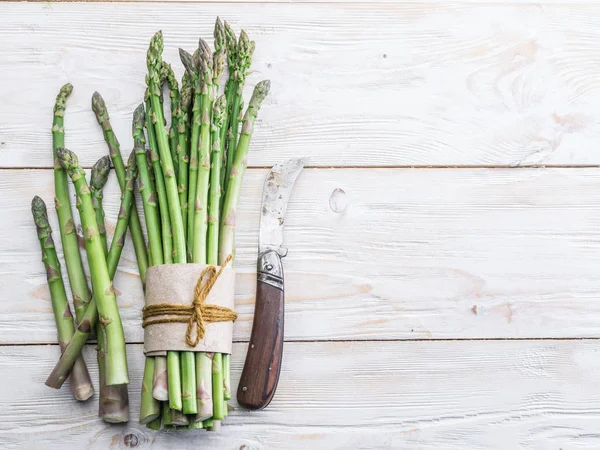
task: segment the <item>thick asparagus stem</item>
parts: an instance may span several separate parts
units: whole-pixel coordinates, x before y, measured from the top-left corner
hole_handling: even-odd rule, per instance
[[[204,53],[204,57],[201,63],[202,89],[201,87],[202,99],[201,124],[198,157],[198,174],[194,207],[195,212],[194,217],[194,241],[192,249],[192,258],[195,263],[205,263],[207,255],[206,237],[207,229],[209,181],[211,160],[210,155],[211,122],[212,102],[212,56],[210,51]],[[201,48],[208,45],[201,40]]]
[[[88,286],[79,248],[71,207],[68,185],[68,175],[56,158],[56,149],[64,146],[64,117],[67,99],[73,88],[71,84],[65,84],[60,90],[56,100],[52,130],[54,162],[55,206],[58,218],[60,233],[67,270],[67,274],[70,282],[77,323],[81,322],[87,306],[91,299],[91,295]]]
[[[169,351],[167,355],[168,391],[169,389],[169,408],[181,411],[182,409],[182,397],[181,376],[179,352],[173,351]]]
[[[163,46],[163,39],[162,32],[158,32],[153,37],[151,41],[147,56],[148,75],[147,79],[153,115],[153,121],[157,140],[160,159],[165,180],[165,185],[167,193],[169,213],[173,232],[174,262],[179,263],[186,263],[186,248],[177,185],[171,156],[169,148],[168,137],[164,125],[164,121],[163,112],[160,103],[160,96],[158,67],[160,66]]]
[[[42,252],[42,261],[45,266],[57,331],[58,341],[62,351],[73,336],[73,317],[69,306],[66,292],[55,247],[44,201],[36,195],[32,201],[31,208]],[[80,401],[85,401],[93,395],[94,391],[88,371],[82,356],[79,356],[70,376],[70,385],[74,398]]]
[[[173,261],[173,248],[172,231],[168,207],[164,176],[161,168],[156,139],[152,122],[152,111],[149,99],[147,94],[145,121],[148,137],[150,161],[154,176],[154,184],[158,201],[159,209],[162,248],[163,254],[163,264],[171,264]]]
[[[190,77],[193,91],[192,110],[191,129],[189,147],[190,148],[189,157],[188,192],[187,212],[188,216],[187,223],[187,246],[190,251],[193,247],[194,233],[194,206],[196,195],[196,187],[198,167],[198,145],[200,133],[201,119],[200,115],[202,103],[201,87],[198,61],[183,49],[179,49],[180,57],[183,64]],[[198,56],[200,59],[200,53],[198,50]]]
[[[247,155],[255,121],[262,102],[268,94],[270,87],[270,83],[267,79],[257,84],[254,90],[243,120],[242,129],[232,168],[229,175],[223,210],[220,234],[219,255],[219,263],[221,263],[233,252],[235,221],[237,203],[241,189],[241,184],[244,173],[247,166]]]
[[[108,249],[106,233],[104,211],[102,206],[103,194],[103,189],[108,179],[110,168],[110,158],[107,156],[103,156],[92,167],[89,185],[92,197],[92,200],[95,212],[101,240],[105,254],[108,254]]]
[[[105,379],[105,357],[106,345],[104,341],[104,335],[101,331],[101,327],[97,327],[98,351],[98,360],[100,384],[99,415],[106,423],[123,423],[129,421],[129,402],[127,384],[106,386]],[[111,280],[114,278],[125,240],[133,199],[134,186],[137,175],[135,152],[131,151],[128,161],[125,182],[125,189],[121,197],[121,204],[116,225],[107,259],[107,264]]]
[[[148,424],[160,416],[160,402],[153,398],[152,391],[154,368],[155,359],[150,357],[145,359],[145,366],[141,392],[142,398],[141,403],[139,420],[140,424]]]
[[[198,412],[196,418],[197,421],[202,421],[211,418],[213,415],[213,404],[212,397],[213,393],[212,382],[212,365],[213,353],[198,352],[194,354],[196,359],[197,393]]]
[[[184,231],[187,240],[187,225],[188,217],[187,213],[188,203],[188,179],[189,151],[188,146],[189,124],[189,110],[193,95],[193,90],[189,74],[186,72],[182,80],[182,87],[177,115],[178,125],[178,143],[177,150],[179,162],[178,190]]]
[[[221,201],[221,165],[223,162],[221,155],[221,144],[220,135],[223,124],[227,99],[222,95],[216,100],[213,108],[211,134],[211,145],[212,147],[210,157],[211,161],[210,178],[210,183],[208,199],[208,220],[207,247],[207,263],[215,265],[219,264],[219,220]]]
[[[182,392],[182,412],[185,414],[191,414],[195,415],[197,411],[196,384],[196,372],[195,361],[193,352],[182,352],[180,356],[181,358]]]
[[[215,353],[213,357],[212,366],[212,378],[213,400],[213,420],[224,420],[224,415],[223,411],[224,403],[223,374],[222,353]]]
[[[177,112],[179,101],[179,89],[177,80],[170,64],[163,62],[160,67],[161,79],[165,79],[167,83],[170,95],[171,105],[171,123],[168,136],[169,136],[169,142],[172,159],[177,181],[179,179],[179,162],[177,152],[178,139],[177,118]]]
[[[84,233],[85,245],[89,263],[93,289],[99,315],[99,321],[102,327],[107,342],[106,385],[128,384],[129,380],[125,344],[122,325],[116,301],[116,297],[100,240],[89,188],[85,179],[85,172],[81,169],[76,154],[60,147],[57,151],[57,157],[72,179],[77,195],[77,204]]]
[[[97,91],[92,95],[92,108],[96,116],[98,122],[101,126],[103,131],[104,137],[109,149],[109,154],[122,192],[124,191],[125,185],[125,168],[120,151],[120,146],[112,129],[107,109],[104,100]],[[145,277],[148,264],[148,257],[142,229],[137,210],[134,206],[131,211],[131,216],[129,225],[141,279],[143,284],[145,283]]]
[[[156,193],[153,189],[153,185],[150,178],[150,172],[148,166],[143,132],[144,114],[143,105],[141,105],[134,111],[133,125],[132,130],[134,141],[134,152],[135,150],[139,177],[139,191],[142,198],[142,202],[145,216],[148,235],[148,241],[150,252],[150,266],[163,264],[163,252],[159,216],[157,208]]]
[[[224,397],[225,401],[230,400],[231,398],[231,376],[230,372],[231,362],[231,355],[224,353],[222,357],[223,363],[223,383]],[[227,413],[227,409],[225,412]]]
[[[153,388],[152,393],[154,398],[160,401],[168,401],[168,381],[167,360],[167,356],[154,356],[155,362],[154,372],[153,379]]]

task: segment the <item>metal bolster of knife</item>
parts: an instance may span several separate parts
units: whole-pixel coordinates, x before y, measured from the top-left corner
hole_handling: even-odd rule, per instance
[[[257,265],[257,277],[258,281],[268,284],[282,291],[284,287],[282,258],[280,254],[277,250],[270,250],[262,251],[258,258]]]

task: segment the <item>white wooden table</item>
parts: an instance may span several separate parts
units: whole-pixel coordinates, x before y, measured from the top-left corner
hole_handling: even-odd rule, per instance
[[[479,449],[576,450],[600,448],[600,38],[600,6],[591,2],[452,3],[442,0],[425,3],[386,2],[136,3],[1,3],[0,8],[0,168],[0,447],[47,449],[199,449]],[[94,89],[105,97],[124,153],[131,149],[130,116],[144,92],[145,52],[152,33],[162,28],[166,41],[165,57],[182,73],[176,47],[193,49],[199,36],[210,37],[217,14],[256,40],[255,62],[246,93],[262,78],[272,79],[272,94],[261,111],[244,186],[237,237],[237,311],[233,367],[236,388],[252,322],[259,201],[266,168],[287,157],[311,156],[310,167],[300,177],[289,208],[285,231],[287,292],[284,363],[279,388],[272,404],[263,412],[232,411],[220,433],[152,432],[137,424],[142,366],[140,311],[143,299],[132,247],[128,241],[115,282],[126,331],[131,378],[132,421],[126,426],[109,426],[97,419],[97,403],[76,404],[67,388],[56,392],[43,384],[58,354],[49,297],[28,204],[35,193],[52,203],[51,110],[58,87],[69,80],[75,87],[66,114],[66,141],[88,167],[107,150],[89,106]],[[117,216],[118,188],[112,177],[104,195],[110,233]],[[95,375],[94,346],[88,346],[85,355]]]

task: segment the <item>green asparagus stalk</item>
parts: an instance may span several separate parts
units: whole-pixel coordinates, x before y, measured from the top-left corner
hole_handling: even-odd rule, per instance
[[[152,393],[154,398],[158,400],[163,402],[168,400],[168,381],[167,360],[167,356],[154,356],[155,362],[155,366],[154,370],[153,383]]]
[[[187,239],[187,227],[188,215],[187,211],[188,205],[188,174],[189,156],[188,152],[189,126],[189,113],[190,105],[192,101],[193,91],[189,74],[186,72],[182,80],[182,85],[179,105],[177,114],[178,126],[178,144],[177,149],[179,164],[178,189],[184,232]]]
[[[213,404],[212,397],[213,393],[212,382],[212,365],[213,353],[198,352],[194,354],[196,359],[197,393],[198,412],[196,418],[197,421],[203,421],[213,417]]]
[[[108,249],[106,233],[104,211],[102,206],[103,194],[103,189],[108,179],[110,168],[110,158],[107,156],[103,156],[96,162],[92,168],[89,185],[92,197],[92,200],[95,212],[101,240],[105,254],[108,254]]]
[[[196,377],[194,353],[187,351],[185,352],[181,352],[181,360],[182,392],[182,412],[186,414],[196,415],[197,411],[196,384]]]
[[[174,262],[179,263],[186,263],[186,248],[176,179],[169,147],[168,138],[164,125],[164,119],[159,97],[160,95],[160,86],[158,69],[161,63],[161,59],[163,47],[163,39],[162,32],[158,31],[152,38],[147,55],[148,76],[147,80],[153,115],[153,120],[158,146],[160,161],[162,166],[167,194],[169,212],[173,233]]]
[[[139,191],[142,198],[142,202],[146,221],[150,254],[150,266],[163,264],[163,251],[159,216],[157,208],[156,193],[153,189],[153,183],[151,182],[146,153],[145,148],[145,140],[143,132],[144,116],[143,104],[135,110],[134,115],[132,131],[134,140],[134,148],[136,155],[136,160],[138,169],[139,183]]]
[[[42,253],[42,260],[45,266],[47,278],[57,330],[58,340],[61,350],[64,349],[73,336],[73,317],[69,306],[66,292],[55,247],[44,201],[36,195],[32,201],[31,209],[36,226]],[[70,385],[74,398],[80,401],[85,401],[93,395],[94,391],[88,371],[82,356],[79,356],[70,376],[71,381]]]
[[[126,233],[130,222],[131,210],[135,208],[134,201],[134,190],[135,182],[138,173],[135,156],[135,151],[132,151],[128,159],[124,189],[121,198],[121,204],[116,225],[107,258],[107,264],[111,279],[113,279],[118,265],[125,242]]]
[[[199,71],[199,62],[187,52],[180,48],[179,50],[180,58],[190,77],[193,90],[192,110],[191,129],[189,145],[190,150],[189,157],[188,192],[187,212],[188,216],[187,223],[187,247],[191,250],[193,248],[194,234],[194,206],[196,195],[196,189],[198,166],[198,144],[200,135],[202,98]],[[200,53],[198,50],[198,58],[200,58]]]
[[[67,274],[70,282],[77,323],[80,323],[91,297],[80,253],[71,207],[68,185],[68,175],[56,158],[56,149],[65,145],[64,131],[64,117],[67,99],[73,88],[71,84],[65,84],[60,90],[56,100],[52,130],[54,163],[55,199],[55,207],[58,217],[60,233],[67,270]]]
[[[170,64],[163,62],[160,67],[161,77],[165,79],[167,83],[170,95],[171,105],[171,123],[169,131],[169,141],[172,159],[177,181],[179,178],[179,161],[177,153],[178,137],[177,120],[177,112],[179,100],[179,89],[177,80]]]
[[[97,91],[92,95],[92,108],[96,116],[98,122],[102,128],[105,140],[109,149],[109,153],[122,193],[125,188],[125,168],[120,151],[120,147],[117,139],[112,129],[107,109],[103,99]],[[131,216],[129,225],[141,279],[143,284],[145,283],[146,270],[148,266],[148,257],[142,229],[137,210],[134,206],[131,211]]]
[[[171,264],[173,261],[173,246],[172,231],[168,207],[167,197],[164,177],[160,163],[155,132],[152,123],[152,111],[147,93],[145,121],[148,137],[150,161],[154,176],[154,184],[158,200],[161,229],[161,234],[163,257],[163,264]],[[141,104],[142,112],[143,114],[143,107]]]
[[[141,403],[139,420],[140,424],[147,424],[153,421],[160,416],[160,402],[153,398],[152,391],[155,358],[147,357],[145,360],[144,376],[143,377],[141,393],[142,397]]]
[[[97,344],[97,359],[99,370],[99,417],[109,423],[123,423],[129,421],[129,405],[127,385],[123,384],[119,385],[107,386],[105,377],[106,363],[106,342],[102,328],[99,324],[96,324]],[[104,220],[104,211],[102,206],[103,192],[103,188],[106,183],[110,169],[110,160],[108,156],[103,156],[92,168],[89,185],[101,240],[105,254],[108,256],[108,250]],[[111,281],[114,277],[114,273],[110,273]],[[115,265],[114,263],[115,270],[119,258],[118,257]],[[107,267],[109,265],[107,257]]]
[[[241,133],[233,164],[229,176],[225,198],[220,232],[219,259],[220,264],[233,252],[236,209],[241,189],[241,184],[244,173],[247,166],[247,155],[255,121],[262,103],[265,98],[268,94],[270,87],[270,83],[267,79],[256,85],[254,90],[243,120]]]
[[[211,161],[210,152],[212,98],[212,56],[210,51],[204,53],[201,65],[202,78],[201,85],[202,100],[201,125],[198,158],[198,174],[194,207],[195,211],[194,218],[194,238],[192,250],[192,258],[195,263],[206,263],[207,251],[206,241],[207,227],[207,217],[210,169]],[[207,44],[201,39],[201,47]]]
[[[72,179],[77,195],[77,204],[84,233],[85,245],[89,263],[95,302],[97,305],[100,323],[107,342],[106,379],[106,385],[129,384],[125,344],[122,325],[116,301],[116,297],[100,240],[89,188],[85,178],[85,173],[81,168],[75,154],[63,148],[57,148],[57,157]]]
[[[181,376],[179,352],[173,351],[169,351],[167,355],[168,390],[169,392],[169,408],[180,411],[182,410],[182,395]]]
[[[161,411],[158,417],[152,421],[147,423],[146,426],[147,428],[155,431],[159,431],[161,429],[162,417],[162,405],[158,405],[160,406],[159,410]]]
[[[226,105],[226,97],[223,95],[216,100],[213,108],[211,134],[211,144],[212,148],[210,156],[211,160],[209,196],[208,205],[208,222],[207,245],[207,263],[213,265],[218,265],[219,225],[221,195],[221,185],[220,181],[222,160],[221,151],[220,134],[220,130],[223,125]]]
[[[223,377],[223,370],[222,353],[214,353],[212,364],[212,379],[213,401],[213,420],[215,421],[224,419],[224,400]]]
[[[100,381],[99,416],[107,423],[123,423],[129,421],[129,402],[127,384],[106,386],[105,379],[105,356],[106,346],[101,328],[97,326],[98,352],[98,361]],[[128,160],[125,182],[125,189],[121,196],[121,204],[116,225],[107,259],[107,264],[111,281],[114,277],[119,260],[123,249],[133,201],[133,195],[135,180],[137,176],[137,170],[134,150],[132,151]]]
[[[231,361],[231,355],[224,353],[222,357],[223,363],[223,383],[224,397],[225,401],[230,400],[231,398],[231,377],[230,373]],[[224,411],[227,413],[227,410]]]

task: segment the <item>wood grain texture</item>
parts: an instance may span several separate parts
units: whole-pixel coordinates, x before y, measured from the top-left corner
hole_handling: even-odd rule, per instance
[[[596,341],[457,341],[453,342],[400,342],[288,343],[286,347],[279,389],[271,405],[263,411],[252,413],[241,410],[233,400],[233,410],[219,433],[194,432],[153,432],[139,426],[134,419],[126,426],[108,426],[97,419],[95,399],[85,404],[75,403],[67,389],[56,391],[43,386],[44,378],[58,354],[58,346],[3,347],[0,351],[0,371],[3,383],[0,399],[0,441],[3,449],[39,448],[40,441],[47,450],[70,449],[171,448],[181,450],[202,448],[251,449],[446,449],[450,450],[509,449],[531,450],[550,449],[596,450],[599,444],[600,396],[598,346]],[[131,418],[137,417],[143,362],[141,345],[129,345]],[[237,386],[246,344],[236,344],[232,356],[232,383]],[[94,352],[89,346],[85,359],[92,362]],[[96,366],[92,363],[91,367],[94,379]]]
[[[3,3],[0,8],[0,98],[7,107],[0,110],[0,167],[51,167],[50,131],[52,105],[59,86],[69,80],[76,86],[66,115],[67,145],[81,154],[84,164],[92,165],[104,144],[89,105],[94,89],[103,93],[111,112],[115,130],[125,149],[131,148],[130,118],[144,91],[145,53],[151,34],[162,27],[166,40],[166,59],[174,63],[178,76],[183,72],[176,55],[178,45],[192,51],[199,35],[211,37],[214,18],[218,15],[230,21],[237,31],[243,26],[257,43],[253,69],[245,95],[262,78],[272,79],[272,93],[263,107],[249,162],[255,166],[269,166],[286,157],[311,156],[311,165],[323,166],[440,165],[600,165],[600,153],[596,151],[600,125],[597,117],[600,106],[600,25],[600,5],[456,4],[444,1],[386,4],[277,4],[211,3],[207,4],[75,3]]]
[[[600,201],[600,169],[306,169],[300,175],[287,212],[283,243],[290,249],[283,263],[286,276],[286,340],[361,339],[404,339],[600,337]],[[35,193],[52,202],[52,170],[4,170],[0,179],[0,212],[0,286],[4,295],[0,304],[0,343],[55,343],[55,334],[49,297],[29,205]],[[238,215],[239,226],[236,236],[236,309],[240,317],[234,328],[235,341],[249,340],[256,285],[257,244],[261,191],[267,170],[253,169],[246,173]],[[143,297],[129,237],[114,281],[128,342],[143,342],[140,314]],[[112,174],[104,195],[108,236],[112,234],[118,211],[117,181]],[[56,218],[52,207],[50,221],[56,229]]]

